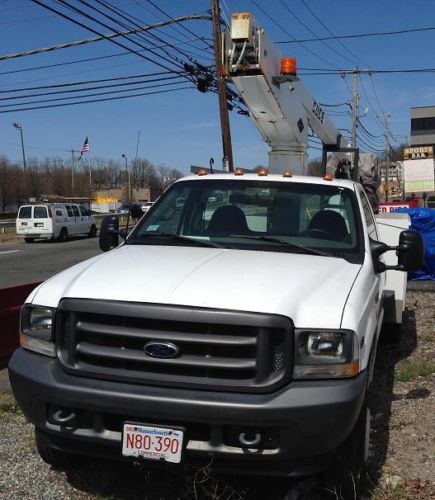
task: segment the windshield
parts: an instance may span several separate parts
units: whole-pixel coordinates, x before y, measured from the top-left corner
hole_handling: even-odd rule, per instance
[[[209,245],[225,248],[290,252],[300,252],[342,256],[361,255],[358,212],[355,193],[348,188],[302,183],[211,179],[200,181],[186,181],[177,183],[164,193],[149,212],[136,227],[128,239],[127,244]]]

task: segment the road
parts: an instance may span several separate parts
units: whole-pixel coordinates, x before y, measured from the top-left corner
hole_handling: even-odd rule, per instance
[[[38,281],[42,281],[77,263],[101,253],[98,244],[98,238],[75,238],[64,243],[44,241],[27,244],[21,241],[16,241],[9,243],[0,244],[0,288],[23,284]]]

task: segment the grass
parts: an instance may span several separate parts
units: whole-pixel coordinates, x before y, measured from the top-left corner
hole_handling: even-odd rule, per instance
[[[421,337],[422,340],[429,342],[433,342],[435,339],[435,335],[431,332],[426,332],[428,333],[424,333]]]
[[[0,392],[0,419],[4,417],[9,414],[19,414],[20,412],[19,408],[10,390],[5,392]]]
[[[410,497],[406,496],[406,491],[404,487],[399,485],[393,487],[391,486],[378,486],[375,490],[371,492],[370,500],[404,500]]]
[[[430,375],[435,372],[435,363],[431,361],[424,360],[418,361],[406,360],[401,364],[396,372],[395,377],[396,381],[405,382],[416,379],[419,377],[425,377]]]

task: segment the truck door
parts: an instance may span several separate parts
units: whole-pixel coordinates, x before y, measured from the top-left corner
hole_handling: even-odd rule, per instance
[[[375,221],[373,212],[370,205],[366,194],[360,186],[357,190],[360,200],[362,207],[368,233],[369,237],[374,240],[379,241],[379,237]],[[376,285],[375,285],[377,289],[375,299],[376,307],[376,311],[378,318],[382,305],[382,301],[385,285],[385,273],[380,273],[375,275]]]
[[[79,234],[84,232],[84,223],[81,215],[77,205],[72,205],[71,207],[73,211],[74,216],[73,231],[74,232],[70,234]]]

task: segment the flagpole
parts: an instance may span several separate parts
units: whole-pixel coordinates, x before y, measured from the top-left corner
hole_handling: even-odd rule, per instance
[[[92,194],[92,178],[91,161],[91,156],[89,151],[88,155],[88,159],[89,177],[90,195]]]

